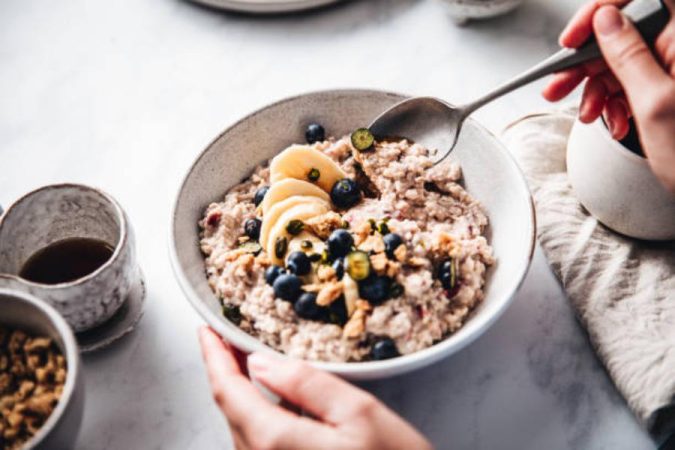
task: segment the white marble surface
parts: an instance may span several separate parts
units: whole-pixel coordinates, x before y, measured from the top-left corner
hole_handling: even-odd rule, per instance
[[[87,389],[86,414],[78,449],[189,449],[226,448],[230,445],[226,425],[211,402],[194,332],[201,321],[180,293],[167,260],[166,240],[170,203],[180,177],[200,150],[231,121],[273,100],[305,91],[335,87],[369,87],[440,96],[455,101],[467,100],[555,50],[557,34],[580,1],[530,0],[516,12],[498,20],[456,28],[439,0],[356,0],[324,11],[293,17],[263,19],[218,13],[178,0],[59,1],[3,0],[0,4],[0,203],[6,204],[32,188],[51,182],[72,181],[98,185],[117,197],[126,208],[139,236],[139,257],[147,277],[149,293],[146,314],[136,332],[109,350],[84,358]],[[538,251],[529,276],[510,310],[484,337],[452,359],[401,378],[365,385],[429,436],[439,448],[506,449],[648,449],[654,446],[638,425],[599,364],[551,272]],[[537,95],[542,83],[524,89],[485,108],[476,116],[496,132],[517,116],[546,106]]]

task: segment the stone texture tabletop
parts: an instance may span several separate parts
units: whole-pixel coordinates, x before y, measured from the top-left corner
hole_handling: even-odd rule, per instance
[[[136,228],[140,261],[147,278],[148,294],[146,313],[137,330],[113,347],[84,358],[87,404],[77,449],[193,449],[230,448],[227,426],[211,401],[195,334],[201,321],[180,292],[169,265],[166,245],[170,206],[180,178],[201,149],[226,126],[243,115],[274,100],[305,91],[339,87],[367,87],[437,96],[456,102],[466,101],[556,50],[556,35],[581,1],[528,0],[520,9],[502,18],[456,28],[440,0],[354,0],[320,11],[294,16],[263,18],[221,13],[178,0],[59,1],[3,0],[0,6],[0,203],[4,205],[36,186],[62,181],[83,182],[103,188],[121,201]],[[443,362],[403,377],[364,385],[419,428],[441,449],[649,449],[655,446],[637,424],[594,355],[561,290],[538,250],[533,266],[513,305],[491,330],[470,347]],[[519,115],[547,107],[538,95],[541,82],[501,99],[475,115],[496,133]]]

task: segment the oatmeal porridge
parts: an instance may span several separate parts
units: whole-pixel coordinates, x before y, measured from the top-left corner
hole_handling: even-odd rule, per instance
[[[251,176],[225,194],[224,201],[209,205],[200,223],[201,243],[209,285],[221,300],[225,317],[269,346],[291,356],[312,360],[341,362],[385,359],[425,349],[460,329],[482,299],[487,267],[494,263],[492,251],[484,234],[489,223],[481,205],[461,187],[461,168],[453,162],[434,166],[425,147],[405,140],[376,142],[368,130],[362,128],[342,139],[314,139],[308,134],[310,144],[290,146],[270,161],[256,168]]]

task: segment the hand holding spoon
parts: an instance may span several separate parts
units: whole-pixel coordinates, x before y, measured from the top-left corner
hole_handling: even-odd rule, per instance
[[[377,137],[405,137],[437,151],[432,157],[437,164],[444,160],[452,151],[457,141],[464,120],[473,112],[484,105],[516,89],[547,75],[567,69],[602,56],[597,43],[592,36],[585,44],[577,49],[563,49],[521,74],[474,101],[462,106],[454,106],[434,97],[416,97],[405,100],[395,105],[375,119],[368,129]],[[668,10],[661,0],[635,0],[623,8],[623,12],[635,25],[650,47],[669,21],[670,15]]]

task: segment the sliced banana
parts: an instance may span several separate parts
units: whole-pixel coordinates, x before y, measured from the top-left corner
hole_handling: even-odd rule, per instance
[[[317,197],[311,196],[293,196],[276,203],[270,207],[267,213],[263,217],[259,240],[260,243],[267,252],[270,253],[267,247],[270,231],[282,214],[287,210],[295,206],[307,203],[315,204],[319,204],[329,209],[330,207],[328,202]]]
[[[360,296],[357,282],[350,277],[346,272],[343,277],[343,281],[345,302],[348,317],[351,317],[356,309],[356,303]]]
[[[313,182],[326,192],[330,192],[334,184],[338,181],[347,177],[347,174],[330,158],[321,152],[310,147],[301,145],[294,145],[289,147],[273,158],[270,164],[270,180],[272,184],[276,183],[283,179],[290,178],[306,181],[310,181],[308,177],[309,172],[313,169],[318,170],[319,178]]]
[[[326,244],[322,240],[312,233],[307,231],[304,231],[299,234],[291,239],[288,244],[288,254],[293,253],[291,252],[301,251],[307,254],[315,254],[313,253],[322,254],[325,248],[326,248]],[[308,241],[312,243],[312,247],[308,249],[303,248],[302,245],[304,241]]]
[[[275,244],[278,239],[285,238],[289,239],[290,236],[286,229],[289,222],[293,220],[299,220],[304,221],[308,219],[325,213],[329,211],[330,207],[315,200],[310,202],[306,201],[291,207],[286,210],[280,215],[271,229],[267,238],[267,252],[270,257],[273,264],[283,265],[285,255],[278,257],[275,253]]]
[[[269,209],[277,203],[293,196],[310,196],[317,197],[327,202],[331,202],[328,194],[319,187],[309,182],[293,178],[286,178],[272,184],[265,196],[263,201],[260,206],[264,217],[268,213]]]

